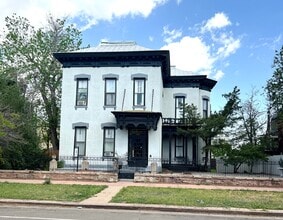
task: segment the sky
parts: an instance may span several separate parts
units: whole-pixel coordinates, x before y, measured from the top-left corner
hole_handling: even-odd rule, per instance
[[[162,49],[170,51],[171,64],[194,75],[206,75],[217,82],[211,94],[212,111],[217,111],[224,107],[225,100],[221,95],[231,92],[236,85],[241,91],[241,99],[244,100],[248,98],[252,90],[258,90],[257,94],[260,102],[264,103],[263,87],[266,85],[266,81],[271,78],[273,72],[272,65],[276,50],[280,50],[283,44],[283,0],[277,0],[58,0],[0,0],[0,29],[4,29],[6,16],[11,16],[13,13],[28,18],[32,25],[39,27],[45,26],[48,14],[58,18],[68,18],[68,22],[76,25],[77,29],[82,30],[83,46],[96,46],[102,41],[135,41],[138,45],[148,48],[157,50]]]

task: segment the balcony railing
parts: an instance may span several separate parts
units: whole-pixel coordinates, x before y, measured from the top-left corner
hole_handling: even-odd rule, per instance
[[[192,124],[187,120],[189,119],[183,118],[162,118],[163,127],[164,126],[189,126]]]

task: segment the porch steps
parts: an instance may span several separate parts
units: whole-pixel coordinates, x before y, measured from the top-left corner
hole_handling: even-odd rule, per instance
[[[123,165],[119,171],[118,174],[118,178],[121,179],[134,179],[134,175],[136,171],[136,168],[134,167],[130,167],[127,165]]]
[[[118,174],[118,178],[121,179],[134,179],[134,174],[136,173],[132,172],[122,171],[121,173],[121,170]]]

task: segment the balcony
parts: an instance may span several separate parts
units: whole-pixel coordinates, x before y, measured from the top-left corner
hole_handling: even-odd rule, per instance
[[[189,124],[188,124],[186,119],[182,118],[162,118],[162,122],[163,126],[189,126]]]

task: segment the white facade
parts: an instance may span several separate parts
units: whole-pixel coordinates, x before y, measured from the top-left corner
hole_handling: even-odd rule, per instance
[[[76,144],[85,149],[79,155],[89,157],[113,157],[136,158],[143,153],[148,159],[147,163],[142,165],[147,171],[150,167],[150,158],[156,158],[160,159],[158,163],[159,171],[162,165],[162,158],[170,159],[170,163],[175,161],[175,139],[169,138],[164,135],[163,118],[176,118],[176,97],[183,97],[186,103],[196,105],[202,115],[203,107],[203,99],[208,100],[206,109],[209,115],[210,110],[209,99],[210,91],[216,82],[203,77],[195,79],[192,75],[192,80],[185,77],[183,81],[182,75],[176,80],[170,78],[170,68],[166,67],[170,63],[168,51],[159,55],[159,51],[143,50],[134,44],[124,43],[110,44],[104,43],[91,50],[69,53],[55,54],[55,56],[63,65],[62,96],[60,134],[60,156],[74,156]],[[107,93],[106,79],[117,86],[108,97],[115,97],[115,105],[106,106],[105,102]],[[148,139],[144,142],[147,149],[138,153],[138,148],[131,148],[131,143],[139,144],[138,130],[145,131],[144,136]],[[192,155],[192,139],[187,137],[185,145],[186,149],[181,157],[191,161],[195,159]],[[78,103],[78,94],[81,90],[87,95],[86,104]],[[109,134],[112,138],[108,139],[104,128],[114,128]],[[202,159],[202,149],[198,146],[197,160]],[[104,151],[109,146],[113,147],[113,154]],[[86,132],[75,134],[82,131],[76,128],[84,128]],[[135,138],[129,137],[133,129]],[[156,125],[148,125],[152,122],[157,119]],[[169,141],[171,142],[171,154],[169,154]],[[202,144],[202,140],[198,140],[197,146]],[[128,122],[133,115],[133,123]],[[131,166],[140,166],[134,162]],[[116,120],[124,120],[125,116],[127,122]],[[123,51],[116,55],[116,51]],[[210,83],[207,88],[206,81]],[[141,148],[145,146],[140,142]],[[114,138],[114,146],[111,142]],[[107,145],[109,139],[111,144]],[[123,127],[118,127],[119,123]],[[139,102],[137,106],[135,102]]]

